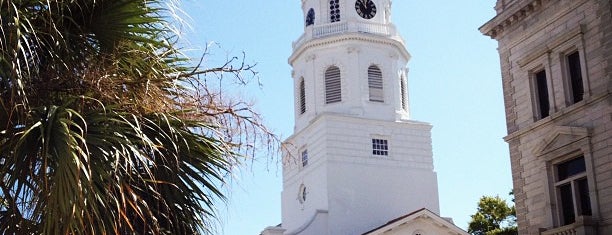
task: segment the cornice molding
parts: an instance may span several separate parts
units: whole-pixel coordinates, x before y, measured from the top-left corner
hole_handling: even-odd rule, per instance
[[[294,63],[296,59],[302,56],[304,52],[310,49],[318,47],[322,47],[334,44],[350,41],[361,41],[380,44],[394,46],[408,61],[411,57],[405,46],[403,41],[392,38],[387,37],[373,36],[368,34],[360,33],[349,33],[347,34],[341,34],[322,38],[314,39],[303,44],[294,50],[291,56],[289,57],[288,62],[290,65]]]
[[[550,53],[553,49],[557,47],[563,43],[574,38],[579,35],[583,35],[586,30],[586,25],[580,25],[580,26],[570,30],[570,31],[562,35],[557,37],[553,40],[549,42],[540,45],[534,49],[531,50],[531,53],[527,54],[524,58],[517,60],[517,64],[521,67],[523,67],[530,63],[539,57],[540,57],[546,53]]]
[[[385,234],[390,231],[397,229],[401,226],[407,224],[414,223],[420,220],[422,222],[429,223],[438,227],[448,229],[448,235],[461,235],[468,234],[462,229],[457,226],[453,223],[445,219],[425,208],[421,209],[406,215],[400,217],[390,221],[386,224],[367,232],[361,235],[378,235]]]
[[[584,110],[588,108],[594,104],[600,102],[607,102],[606,100],[612,98],[612,91],[588,97],[578,103],[571,106],[562,108],[558,111],[545,118],[535,122],[523,127],[516,131],[509,134],[503,138],[506,142],[510,142],[524,137],[530,134],[534,134],[538,135],[543,133],[539,132],[546,127],[556,125],[556,121],[560,119]]]
[[[531,0],[527,1],[524,1],[517,4],[514,4],[505,9],[499,14],[478,29],[485,35],[489,36],[494,39],[497,39],[506,29],[515,25],[534,13],[542,9],[542,6],[546,4],[552,0]]]
[[[590,137],[590,133],[589,129],[583,127],[563,126],[555,126],[550,130],[548,131],[547,135],[543,136],[532,152],[535,156],[541,156],[547,153],[585,138]]]

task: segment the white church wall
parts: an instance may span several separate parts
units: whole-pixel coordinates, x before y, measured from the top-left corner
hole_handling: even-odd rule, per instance
[[[436,172],[434,172],[431,148],[430,124],[416,122],[389,122],[331,115],[323,115],[299,134],[287,139],[294,146],[292,155],[299,157],[299,151],[303,150],[305,145],[308,150],[309,164],[305,167],[301,167],[301,159],[293,160],[286,164],[284,169],[283,214],[283,228],[290,232],[299,228],[310,220],[317,210],[330,211],[329,222],[334,225],[329,234],[353,234],[343,229],[354,231],[364,231],[400,215],[425,207],[439,214]],[[372,156],[372,137],[389,139],[390,156]],[[301,184],[308,188],[307,200],[301,203],[298,198]],[[352,226],[357,223],[363,226]]]
[[[367,231],[409,212],[424,207],[438,207],[431,202],[431,197],[436,197],[438,193],[426,185],[436,184],[436,175],[425,171],[415,171],[408,173],[402,172],[401,168],[388,168],[384,169],[370,165],[359,165],[335,164],[330,166],[335,173],[328,187],[340,187],[342,190],[336,190],[330,196],[330,210],[330,224],[335,224],[330,229],[330,234],[359,234],[359,232]],[[347,184],[354,184],[359,185],[354,187],[341,187]],[[412,187],[404,187],[410,183]],[[394,187],[386,187],[390,184]],[[387,178],[389,176],[395,178]]]
[[[371,229],[399,216],[421,208],[426,208],[439,214],[437,179],[432,167],[431,140],[429,133],[430,126],[422,123],[408,124],[382,122],[374,123],[361,119],[330,117],[330,138],[328,175],[330,223],[334,225],[330,229],[330,234],[357,234]],[[389,156],[372,156],[372,137],[389,139]]]
[[[327,210],[328,206],[327,193],[327,163],[324,157],[326,153],[326,148],[325,137],[327,133],[325,123],[317,122],[286,140],[285,144],[290,153],[284,154],[283,177],[283,192],[281,193],[283,226],[289,232],[295,231],[310,220],[315,215],[317,210]],[[306,200],[299,202],[300,185],[307,187],[307,191]],[[302,166],[300,151],[308,150],[308,165]]]
[[[286,185],[282,193],[282,223],[287,232],[292,232],[300,228],[309,223],[317,213],[318,210],[326,211],[328,207],[326,194],[327,196],[327,169],[325,164],[321,164],[314,169],[310,171],[308,176],[303,178],[299,183]],[[307,191],[305,200],[301,202],[299,197],[301,196],[300,188],[302,185],[306,187]]]

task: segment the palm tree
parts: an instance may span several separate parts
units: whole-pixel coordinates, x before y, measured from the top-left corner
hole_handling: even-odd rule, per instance
[[[214,93],[208,91],[199,76],[214,72],[228,72],[240,75],[240,71],[252,69],[248,65],[235,68],[228,66],[210,69],[189,66],[190,61],[176,48],[177,37],[171,26],[173,1],[154,0],[0,0],[0,232],[4,234],[177,234],[212,233],[215,215],[215,201],[225,198],[219,188],[232,168],[241,158],[242,132],[232,132],[227,123],[238,125],[239,129],[268,134],[253,115],[242,116],[229,104],[221,102]]]

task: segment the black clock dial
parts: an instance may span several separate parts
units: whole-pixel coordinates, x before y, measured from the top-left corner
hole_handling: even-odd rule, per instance
[[[365,19],[369,19],[373,18],[376,14],[377,10],[374,1],[370,0],[357,0],[355,4],[355,8],[358,15]]]

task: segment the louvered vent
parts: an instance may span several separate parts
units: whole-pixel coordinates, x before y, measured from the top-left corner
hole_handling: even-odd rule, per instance
[[[382,75],[381,71],[377,66],[373,65],[368,68],[368,74],[369,96],[369,100],[371,101],[380,102],[384,102],[383,85]]]
[[[306,101],[305,86],[305,82],[303,78],[302,78],[299,85],[299,100],[300,114],[304,114],[306,111]]]
[[[332,66],[326,70],[325,77],[325,96],[326,104],[334,103],[342,101],[341,100],[341,83],[340,70],[337,66]]]
[[[406,78],[402,75],[400,80],[401,98],[401,103],[402,109],[406,110],[407,111],[408,102],[407,99],[407,83]]]

